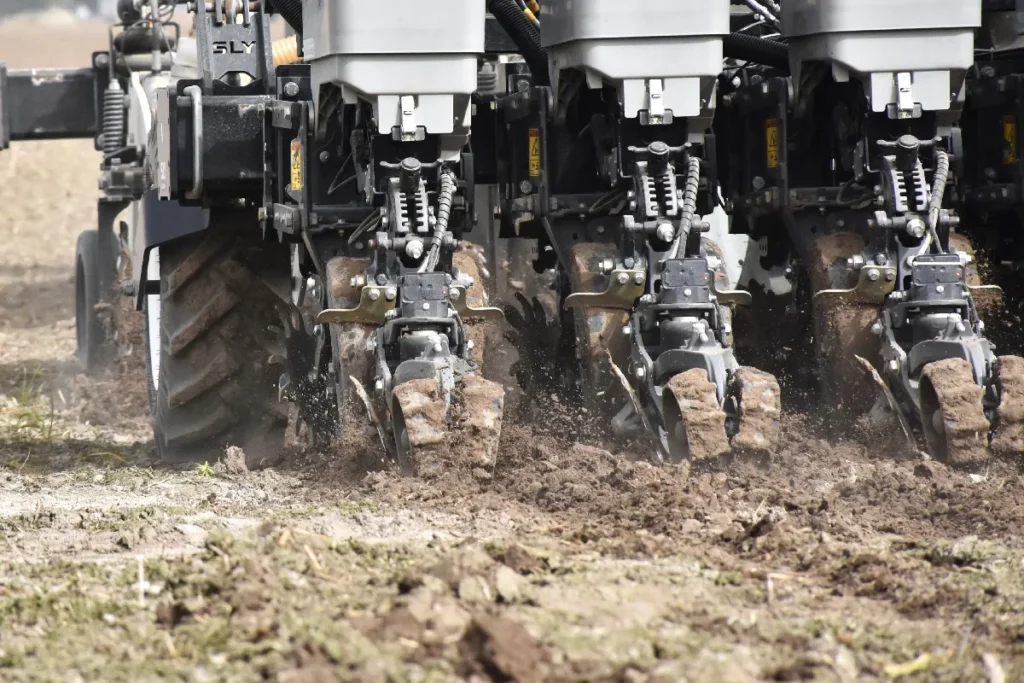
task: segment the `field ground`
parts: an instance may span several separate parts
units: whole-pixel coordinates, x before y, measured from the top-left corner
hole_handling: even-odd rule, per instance
[[[1017,466],[1000,462],[973,476],[881,448],[829,441],[826,429],[792,417],[785,422],[786,446],[771,462],[732,461],[706,470],[662,469],[526,427],[509,426],[495,470],[422,482],[383,472],[353,478],[344,452],[325,458],[288,452],[278,468],[249,472],[221,463],[182,471],[155,466],[137,349],[106,377],[84,378],[74,369],[73,262],[76,235],[92,221],[97,156],[89,143],[55,142],[16,146],[0,155],[0,637],[0,680],[233,680],[329,681],[336,680],[603,680],[607,681],[908,680],[1012,681],[1024,678],[1024,509]],[[51,19],[0,26],[0,58],[15,66],[76,66],[104,42],[105,30]]]

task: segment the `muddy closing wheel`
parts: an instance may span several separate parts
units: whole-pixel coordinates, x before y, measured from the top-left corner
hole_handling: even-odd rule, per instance
[[[392,398],[391,413],[398,464],[403,473],[423,476],[436,475],[441,465],[447,445],[448,421],[448,402],[436,379],[426,378],[407,381],[395,387]]]
[[[736,413],[738,430],[732,440],[732,447],[740,451],[760,453],[770,453],[776,449],[779,440],[781,408],[781,393],[779,385],[775,377],[769,373],[749,367],[739,367],[735,373],[730,389],[731,396],[736,402]]]
[[[954,358],[929,363],[923,370],[920,386],[921,421],[929,452],[933,458],[953,466],[967,466],[984,462],[988,459],[988,435],[990,424],[985,415],[982,401],[984,389],[976,383],[972,367],[967,360]]]
[[[666,385],[663,395],[663,409],[670,461],[676,463],[688,460],[698,461],[714,458],[728,452],[730,446],[725,427],[726,415],[719,405],[714,385],[709,381],[706,369],[696,368],[673,376]]]
[[[1000,398],[996,414],[996,421],[991,446],[994,453],[1003,456],[1020,456],[1024,451],[1024,358],[1013,356],[1002,356],[997,358],[995,366],[995,379]]]
[[[404,473],[430,478],[451,467],[492,467],[496,459],[504,406],[504,389],[501,385],[474,375],[464,376],[453,397],[446,396],[434,378],[406,381],[395,388],[392,399],[392,419],[398,464]]]

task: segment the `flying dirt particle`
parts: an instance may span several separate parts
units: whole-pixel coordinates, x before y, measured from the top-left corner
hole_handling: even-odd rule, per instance
[[[225,451],[225,456],[224,460],[227,472],[230,474],[243,474],[249,472],[246,462],[246,455],[242,448],[235,446],[228,446]]]

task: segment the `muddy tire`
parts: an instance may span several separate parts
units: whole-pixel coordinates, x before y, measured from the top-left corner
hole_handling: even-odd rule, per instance
[[[79,235],[76,251],[75,300],[76,323],[77,357],[80,368],[87,373],[94,373],[109,365],[112,355],[99,309],[105,298],[102,291],[102,264],[100,256],[100,243],[98,230],[86,230]]]
[[[244,448],[250,466],[274,462],[282,452],[287,421],[287,405],[278,401],[280,367],[268,364],[274,345],[271,328],[281,324],[276,308],[287,299],[289,264],[287,248],[261,240],[254,220],[246,214],[212,216],[209,230],[160,247],[160,350],[154,416],[154,432],[160,459],[169,463],[216,461],[230,444]]]

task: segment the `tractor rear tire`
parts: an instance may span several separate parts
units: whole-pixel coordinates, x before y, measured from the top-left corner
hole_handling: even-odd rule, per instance
[[[269,362],[275,347],[272,330],[281,324],[277,309],[289,299],[289,255],[286,246],[261,240],[254,216],[239,212],[213,213],[208,230],[160,246],[159,364],[153,413],[154,433],[159,455],[164,463],[215,462],[229,445],[243,448],[249,467],[275,463],[282,455],[287,421],[287,404],[279,402],[278,384],[281,368]]]

